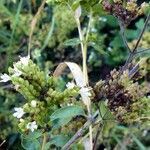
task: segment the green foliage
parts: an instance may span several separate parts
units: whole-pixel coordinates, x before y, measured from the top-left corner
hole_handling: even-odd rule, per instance
[[[90,84],[93,86],[100,78],[107,79],[100,82],[91,90],[92,108],[91,107],[92,115],[99,107],[99,115],[96,124],[93,125],[93,139],[95,139],[100,119],[100,135],[97,141],[108,149],[116,148],[133,149],[144,149],[149,148],[149,138],[147,133],[149,132],[149,105],[149,91],[147,87],[149,87],[149,60],[142,59],[140,69],[133,79],[129,79],[127,75],[128,71],[118,76],[111,72],[110,78],[105,78],[112,68],[117,68],[125,62],[128,53],[119,31],[119,27],[115,10],[113,8],[113,16],[110,11],[104,10],[104,1],[94,0],[47,0],[44,8],[39,15],[33,33],[31,40],[31,59],[25,58],[15,63],[19,55],[23,56],[27,54],[29,40],[29,36],[31,31],[31,22],[41,4],[42,0],[32,0],[28,1],[18,0],[0,0],[0,59],[1,59],[0,66],[1,73],[8,71],[11,82],[7,84],[1,84],[0,91],[0,148],[2,140],[7,140],[2,146],[13,149],[40,150],[44,144],[44,150],[62,148],[83,125],[87,121],[89,121],[91,116],[86,115],[85,107],[80,99],[80,88],[76,86],[72,88],[66,88],[66,82],[73,78],[67,71],[59,78],[54,77],[52,72],[60,62],[67,61],[78,62],[80,65],[82,61],[80,47],[81,44],[87,44],[87,59]],[[133,48],[144,25],[144,16],[141,16],[126,29],[125,34],[129,42],[129,46]],[[79,37],[78,28],[74,14],[76,10],[80,5],[81,11],[80,21],[82,33],[85,37],[88,30],[88,25],[91,15],[92,19],[86,41],[82,41]],[[82,149],[87,145],[83,141],[87,139],[89,132],[85,130],[82,138],[71,147],[73,149]],[[149,39],[149,30],[147,30],[144,35],[140,43],[138,51],[144,48],[149,48],[150,44]],[[126,5],[126,3],[122,4],[118,1],[110,1],[110,4],[116,5],[121,4],[121,8],[126,12],[129,11],[133,12],[133,7],[131,7],[135,2]],[[147,14],[149,10],[147,3],[145,7],[136,6],[135,12]],[[15,108],[19,108],[22,114],[21,119]],[[122,95],[116,96],[121,88]],[[133,66],[136,61],[129,67],[129,71]],[[17,119],[13,117],[16,112]],[[146,50],[146,56],[149,56]],[[139,58],[140,54],[135,57]]]
[[[63,126],[72,120],[72,118],[77,116],[84,115],[85,115],[83,108],[79,106],[66,106],[68,107],[64,107],[57,110],[50,116],[51,120],[53,124],[54,128],[61,126]]]

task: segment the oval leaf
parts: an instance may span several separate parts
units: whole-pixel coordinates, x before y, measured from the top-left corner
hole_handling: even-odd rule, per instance
[[[66,118],[74,117],[78,115],[83,115],[83,117],[85,113],[84,112],[83,108],[79,106],[67,106],[62,108],[61,108],[57,110],[52,114],[50,118],[51,118],[51,120],[59,119]]]

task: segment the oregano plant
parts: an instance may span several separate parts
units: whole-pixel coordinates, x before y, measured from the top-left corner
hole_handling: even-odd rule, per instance
[[[37,150],[60,149],[64,150],[71,149],[85,149],[94,150],[98,149],[99,145],[103,146],[107,149],[111,149],[108,143],[114,140],[118,141],[116,145],[112,145],[113,149],[127,149],[128,144],[132,147],[135,143],[139,150],[143,146],[134,135],[134,133],[149,132],[150,116],[150,99],[149,95],[150,91],[150,84],[148,79],[144,79],[149,75],[150,67],[148,54],[146,57],[142,57],[142,53],[149,52],[149,48],[141,46],[145,32],[149,34],[150,12],[150,4],[145,2],[139,5],[136,0],[91,0],[46,0],[48,1],[43,0],[31,23],[31,27],[28,44],[28,55],[20,57],[19,61],[15,62],[8,70],[8,74],[2,74],[0,82],[10,82],[15,90],[23,96],[24,100],[19,106],[15,106],[11,115],[16,119],[18,126],[18,131],[21,136],[21,144],[24,149],[29,150]],[[82,59],[82,64],[68,61],[62,62],[49,74],[47,71],[41,69],[35,62],[32,57],[32,43],[35,41],[32,38],[36,26],[41,13],[46,5],[63,7],[69,11],[75,24],[77,31],[77,36],[67,40],[64,43],[65,46],[73,47],[77,47],[80,52]],[[125,48],[128,52],[128,56],[125,63],[123,63],[119,68],[115,68],[110,72],[106,78],[95,83],[91,84],[88,72],[88,51],[91,46],[91,42],[94,46],[92,31],[97,31],[95,28],[95,18],[108,15],[112,15],[118,22],[119,31]],[[145,16],[144,24],[137,38],[133,42],[127,40],[126,30],[131,23],[137,18],[142,15]],[[63,88],[61,85],[61,77],[66,69],[71,75],[71,79]],[[135,130],[132,133],[125,128],[134,126],[138,127],[139,131]],[[81,21],[86,20],[85,24]],[[121,140],[123,145],[119,144]],[[115,132],[120,131],[118,134]]]

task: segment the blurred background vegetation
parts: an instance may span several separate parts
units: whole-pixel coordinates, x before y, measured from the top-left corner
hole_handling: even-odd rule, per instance
[[[67,61],[78,62],[76,63],[81,64],[82,60],[80,48],[78,40],[78,33],[76,24],[70,12],[66,7],[52,4],[46,4],[39,18],[33,33],[31,45],[31,58],[40,66],[42,70],[52,73],[56,67],[60,62]],[[30,25],[33,18],[41,4],[41,0],[0,0],[0,72],[2,73],[7,72],[9,66],[12,66],[14,61],[18,60],[19,56],[26,56],[28,47],[29,37],[31,27]],[[119,66],[123,65],[128,55],[128,51],[125,48],[119,32],[119,26],[117,20],[112,16],[104,13],[100,7],[96,6],[93,21],[93,27],[90,34],[90,42],[88,48],[88,68],[90,81],[92,84],[99,80],[105,78],[113,68],[119,68]],[[16,122],[12,115],[13,108],[23,102],[23,97],[15,92],[9,84],[1,84],[0,89],[0,145],[5,139],[6,141],[0,149],[10,149],[21,150],[20,142],[20,138],[16,128]],[[126,31],[127,38],[131,46],[139,34],[144,24],[145,15],[139,17],[129,25]],[[125,127],[117,127],[111,132],[111,137],[118,141],[121,135],[129,133],[132,127],[129,129]],[[150,48],[150,31],[146,31],[140,46]],[[82,16],[82,27],[86,26],[88,22],[88,18],[86,15],[86,8],[85,11],[85,15]],[[64,76],[64,79],[61,84],[65,84],[64,80],[66,76]],[[142,0],[138,0],[139,4],[143,2]],[[144,146],[136,139],[138,144]],[[148,144],[148,139],[146,139],[145,144]],[[138,129],[134,128],[135,132]],[[115,135],[118,134],[118,137]]]

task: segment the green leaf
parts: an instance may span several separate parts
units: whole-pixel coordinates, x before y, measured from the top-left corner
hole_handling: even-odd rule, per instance
[[[107,24],[112,27],[114,27],[114,28],[118,26],[118,23],[116,18],[110,15],[106,15],[108,16],[105,16],[107,20]]]
[[[53,128],[58,128],[65,125],[71,121],[72,117],[67,117],[69,118],[57,119],[53,120],[52,123]]]
[[[61,147],[65,145],[69,139],[69,137],[67,136],[62,135],[58,135],[53,137],[51,142],[56,146],[59,147]]]
[[[27,150],[36,150],[40,149],[40,144],[38,140],[36,139],[30,140],[32,139],[24,138],[22,136],[21,141],[22,147]]]
[[[70,138],[70,137],[63,135],[56,135],[55,137],[54,135],[48,143],[47,142],[44,148],[44,150],[49,150],[51,145],[54,145],[58,147],[63,147],[67,142]]]
[[[144,19],[141,19],[135,24],[137,28],[138,29],[142,30],[144,25]]]
[[[38,138],[42,136],[42,132],[35,131],[37,132],[31,132],[27,135],[21,135],[21,143],[24,149],[29,150],[35,150],[40,149],[40,144],[38,140]]]
[[[132,40],[137,38],[139,34],[139,32],[137,30],[129,29],[127,30],[126,31],[126,35],[127,39],[128,39]]]
[[[39,138],[41,135],[42,137],[42,132],[35,131],[37,132],[31,132],[27,135],[22,135],[23,138],[33,140]]]
[[[61,108],[57,110],[52,114],[50,118],[52,119],[50,120],[60,119],[64,118],[73,117],[79,115],[84,115],[85,114],[83,108],[79,106],[67,106],[62,108]]]
[[[52,143],[53,142],[47,142],[45,145],[44,150],[49,150]]]
[[[105,104],[105,102],[103,101],[101,101],[100,104],[99,108],[100,106],[100,114],[102,119],[107,120],[114,120],[114,118],[112,114],[108,108]]]
[[[138,138],[133,135],[133,139],[138,146],[140,150],[146,150],[145,146],[141,143],[141,141],[137,139]]]
[[[81,40],[80,42],[79,38],[72,38],[74,39],[70,39],[66,41],[65,41],[64,45],[67,46],[75,46],[79,44],[80,44]]]
[[[112,42],[111,41],[110,45],[116,48],[124,47],[124,44],[122,39],[120,35],[116,36]]]
[[[80,115],[85,115],[85,113],[82,107],[78,106],[67,106],[63,108],[61,108],[59,109],[54,112],[50,117],[50,118],[54,125],[54,127],[57,127],[62,126],[66,124],[74,117]]]

